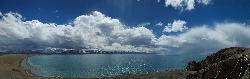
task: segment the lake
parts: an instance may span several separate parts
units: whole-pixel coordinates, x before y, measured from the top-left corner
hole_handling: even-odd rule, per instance
[[[99,77],[106,76],[110,76],[126,74],[139,73],[143,73],[156,72],[165,70],[180,69],[184,69],[187,64],[188,61],[193,60],[200,60],[204,58],[206,56],[200,56],[178,55],[168,55],[148,54],[84,54],[80,55],[35,55],[30,57],[25,61],[26,63],[26,69],[27,67],[27,63],[30,68],[31,72],[39,76],[46,76],[44,77],[53,76],[57,76],[75,78],[81,77],[82,78]]]

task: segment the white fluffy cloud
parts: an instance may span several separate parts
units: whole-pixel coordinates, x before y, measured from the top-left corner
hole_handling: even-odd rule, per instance
[[[170,6],[176,8],[176,9],[180,9],[191,10],[195,8],[195,5],[200,4],[208,5],[210,1],[211,0],[165,0],[165,6],[168,7]]]
[[[194,28],[192,28],[188,31],[182,33],[178,35],[172,35],[168,36],[164,35],[160,37],[157,41],[159,41],[155,44],[162,46],[161,47],[167,48],[167,52],[176,54],[177,53],[181,54],[186,53],[204,53],[214,52],[217,50],[227,47],[235,46],[250,47],[250,30],[249,25],[247,25],[239,23],[217,23],[219,24],[215,24],[215,26],[201,26]]]
[[[169,54],[185,54],[214,52],[215,51],[222,48],[234,46],[250,47],[250,26],[245,24],[239,23],[218,23],[213,26],[197,26],[179,34],[173,35],[163,35],[158,38],[152,33],[152,31],[144,27],[138,27],[130,28],[122,23],[118,19],[114,19],[96,11],[88,15],[82,15],[78,17],[70,24],[66,24],[60,25],[53,23],[43,23],[37,20],[28,21],[24,21],[21,15],[16,13],[2,13],[0,21],[0,51],[4,50],[33,49],[50,47],[55,48],[72,48],[76,49],[83,48],[96,48],[106,50],[118,50],[141,51],[148,51],[161,52]],[[172,26],[175,24],[173,22]]]
[[[143,48],[147,48],[144,46],[152,45],[155,39],[155,37],[151,31],[145,27],[129,28],[125,25],[121,23],[118,19],[114,19],[106,16],[98,11],[94,11],[92,14],[86,15],[82,15],[78,17],[74,20],[72,24],[58,25],[54,23],[43,23],[37,20],[27,21],[23,21],[21,15],[16,13],[6,13],[1,16],[0,25],[0,49],[10,50],[11,49],[32,49],[49,47],[64,48],[96,48],[106,50],[124,50],[124,49],[133,51],[137,51],[137,48],[141,50]],[[114,49],[111,47],[114,46]]]
[[[166,25],[163,31],[164,32],[183,32],[183,31],[188,29],[188,27],[186,25],[187,22],[182,20],[176,20],[172,23],[168,23],[167,27]]]

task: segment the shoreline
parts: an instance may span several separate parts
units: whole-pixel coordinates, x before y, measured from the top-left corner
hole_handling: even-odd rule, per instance
[[[24,69],[23,70],[28,74],[28,76],[40,77],[42,77],[37,75],[33,73],[32,73],[31,69],[31,65],[29,63],[28,65],[27,59],[32,55],[27,55],[20,63],[20,67]],[[25,66],[27,67],[23,67],[23,65]]]
[[[2,54],[0,57],[1,62],[0,60],[1,65],[0,74],[1,78],[8,79],[25,79],[30,78],[28,73],[26,73],[26,70],[25,72],[24,67],[23,69],[21,65],[22,61],[28,56],[19,54],[18,55],[16,54]]]
[[[0,78],[3,79],[49,79],[54,77],[44,77],[38,76],[34,74],[22,66],[23,61],[24,61],[31,55],[23,54],[1,54],[0,57]]]
[[[181,70],[164,70],[157,72],[145,73],[125,74],[108,77],[85,78],[65,78],[68,79],[208,79],[214,78],[216,77],[224,79],[226,78],[233,79],[249,79],[250,77],[250,65],[249,67],[250,61],[250,48],[249,48],[230,47],[232,48],[227,48],[220,50],[219,51],[208,56],[204,59],[200,61],[190,61],[187,65],[185,69]],[[63,79],[63,77],[55,76],[51,77],[47,77],[39,76],[31,72],[30,68],[25,69],[21,66],[23,62],[27,60],[31,55],[23,54],[0,54],[0,77],[4,79]],[[241,63],[242,64],[237,64],[237,63]],[[234,72],[235,73],[230,73],[230,72]]]
[[[181,75],[183,77],[187,75],[185,70],[179,69],[172,69],[174,70],[170,69],[172,70],[163,70],[158,72],[142,73],[126,74],[118,75],[107,77],[104,76],[102,77],[85,78],[76,78],[79,79],[105,79],[109,78],[114,79],[124,79],[132,77],[134,77],[134,78],[139,76],[142,77],[152,77],[156,76],[163,77],[169,77],[169,78],[173,76],[171,75],[176,75],[173,77],[177,77],[177,75]],[[16,57],[21,57],[21,59],[15,61],[18,61],[17,67],[21,70],[23,74],[24,74],[26,75],[20,78],[21,79],[47,79],[54,78],[58,78],[60,79],[65,77],[55,76],[48,77],[36,75],[35,73],[32,73],[32,71],[27,60],[29,57],[34,55],[33,53],[32,55],[26,54],[2,54],[1,53],[0,58],[3,56],[10,56],[15,58]],[[22,65],[29,66],[25,68],[25,67]],[[66,78],[69,79],[76,79],[74,78]],[[4,78],[7,79],[13,79],[11,78]],[[1,73],[0,75],[1,77]],[[183,75],[184,74],[186,75]],[[167,76],[164,76],[165,75]]]
[[[54,78],[63,78],[61,77],[55,76],[49,77],[44,76],[40,76],[32,72],[32,66],[27,62],[29,57],[33,56],[35,54],[30,55],[25,54],[23,54],[27,56],[20,62],[20,66],[26,73],[29,77],[38,77],[40,79],[41,78],[45,78],[45,79],[49,78],[47,79]],[[22,66],[23,62],[25,67],[26,65],[26,68]]]

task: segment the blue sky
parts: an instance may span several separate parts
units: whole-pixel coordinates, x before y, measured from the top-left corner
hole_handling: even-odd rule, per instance
[[[164,0],[159,3],[155,0],[142,0],[138,2],[137,0],[79,0],[75,0],[71,1],[67,0],[59,0],[61,1],[55,0],[27,0],[23,1],[17,0],[0,0],[0,11],[4,13],[12,11],[12,12],[16,12],[24,16],[28,20],[36,19],[45,22],[53,22],[59,24],[63,24],[72,21],[76,17],[80,15],[87,14],[93,11],[99,11],[110,17],[117,18],[124,23],[128,25],[132,25],[133,26],[142,23],[149,22],[153,24],[161,21],[165,23],[169,23],[176,19],[179,19],[187,21],[189,25],[193,25],[212,24],[216,22],[230,21],[237,22],[245,22],[249,23],[250,15],[250,9],[249,0],[213,0],[208,6],[197,4],[199,5],[195,5],[195,10],[187,11],[183,11],[177,10],[171,7],[165,7]]]
[[[192,50],[192,48],[184,48],[187,46],[194,46],[200,47],[199,43],[208,43],[215,44],[221,43],[222,45],[217,47],[212,44],[210,48],[204,49],[207,52],[215,50],[219,48],[228,47],[237,45],[246,47],[250,46],[243,43],[249,44],[246,40],[250,39],[249,35],[247,35],[250,22],[250,9],[249,0],[194,0],[195,4],[189,9],[186,7],[190,6],[184,1],[193,1],[191,0],[175,0],[178,1],[182,1],[182,3],[175,5],[172,0],[156,0],[24,0],[26,1],[18,0],[0,0],[0,12],[5,15],[0,15],[8,19],[2,19],[0,27],[0,34],[14,34],[13,38],[17,38],[17,33],[27,33],[21,30],[28,30],[26,29],[18,29],[19,32],[15,33],[13,30],[9,29],[8,31],[4,30],[1,31],[1,29],[8,29],[4,26],[12,25],[7,22],[14,19],[10,16],[16,17],[15,19],[19,19],[13,13],[17,13],[22,16],[22,20],[21,24],[33,24],[26,21],[39,20],[37,21],[32,21],[35,23],[40,23],[43,27],[51,26],[55,26],[48,23],[53,23],[57,25],[63,25],[73,23],[72,27],[77,26],[77,24],[88,24],[85,20],[87,19],[79,16],[93,17],[91,18],[99,19],[100,17],[105,18],[104,22],[107,22],[107,24],[102,26],[108,26],[112,27],[121,26],[120,24],[125,24],[126,27],[131,27],[127,30],[137,31],[140,32],[138,37],[139,38],[126,38],[129,39],[127,42],[119,42],[109,41],[108,44],[104,43],[104,46],[109,45],[120,45],[130,45],[134,46],[141,45],[145,45],[146,47],[152,45],[156,45],[169,50],[180,50],[177,48],[188,50]],[[19,40],[25,41],[21,44],[24,44],[28,46],[37,47],[33,45],[44,46],[35,40],[39,39],[44,42],[44,38],[34,38],[22,36]],[[241,33],[238,35],[226,35],[224,38],[222,36],[229,31],[232,31],[237,33],[237,29],[242,31],[246,27],[246,32]],[[146,44],[139,44],[135,42],[142,42],[134,39],[143,39],[150,39],[150,43],[148,41],[141,41]],[[62,43],[52,46],[51,40],[55,40],[50,38],[48,46],[56,47]],[[70,44],[77,39],[69,39],[72,41],[64,42],[62,44]],[[247,38],[244,39],[235,39],[239,35]],[[100,48],[99,46],[93,45],[91,43],[90,47]],[[99,30],[104,30],[107,28],[99,28],[99,26],[92,26],[94,27],[98,27]],[[119,20],[119,24],[112,20],[112,19],[116,19]],[[17,28],[16,23],[9,27]],[[34,41],[30,44],[26,44],[28,38],[28,41]],[[6,45],[11,45],[5,41],[1,41]],[[164,25],[157,26],[156,24],[160,22]],[[6,40],[10,38],[1,37],[0,39]],[[203,3],[198,1],[210,1],[207,3]],[[143,28],[137,25],[141,25],[146,24]],[[197,38],[198,42],[192,42]],[[25,25],[19,25],[25,27],[30,27]],[[167,6],[167,1],[171,2]],[[97,22],[92,22],[95,24],[100,24]],[[164,31],[168,27],[168,32]],[[142,32],[148,32],[144,34],[140,34]],[[80,22],[76,21],[77,17],[78,18]],[[87,30],[90,32],[96,30]],[[67,35],[61,37],[67,38]],[[12,44],[14,41],[8,41]],[[99,38],[97,41],[94,42],[100,42]],[[200,32],[200,30],[204,30],[204,32]],[[83,48],[87,48],[84,44]],[[80,27],[85,26],[83,25],[79,25]],[[3,49],[7,47],[2,46]],[[149,32],[152,31],[153,35]],[[111,19],[109,19],[106,17],[110,17]],[[111,26],[109,23],[111,20]],[[75,46],[77,47],[81,47],[83,46]],[[202,37],[207,35],[207,37]],[[58,38],[56,41],[60,40]],[[9,35],[5,35],[6,37]],[[213,37],[217,37],[216,39]],[[17,43],[18,45],[21,43]]]
[[[159,3],[155,0],[142,0],[138,2],[137,0],[72,0],[59,0],[61,1],[55,0],[24,0],[26,1],[18,0],[0,0],[0,11],[3,13],[10,12],[10,11],[19,13],[28,20],[36,19],[42,22],[53,22],[59,24],[63,24],[72,21],[76,17],[84,14],[88,14],[93,11],[99,11],[108,16],[115,18],[117,18],[125,24],[133,26],[141,23],[150,22],[152,25],[160,21],[167,23],[171,22],[176,19],[186,20],[190,26],[197,25],[208,24],[212,24],[216,22],[230,21],[237,22],[245,22],[249,23],[250,15],[250,9],[249,0],[215,0],[211,1],[209,5],[200,5],[202,4],[195,5],[195,9],[190,11],[183,11],[177,10],[171,7],[165,7],[164,0]]]

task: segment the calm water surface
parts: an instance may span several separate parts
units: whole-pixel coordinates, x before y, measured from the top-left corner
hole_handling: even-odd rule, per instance
[[[85,55],[37,55],[29,57],[26,62],[30,67],[31,65],[31,72],[37,75],[42,76],[52,76],[73,77],[85,77],[83,78],[95,77],[110,76],[126,74],[135,73],[142,73],[155,72],[170,69],[183,69],[186,65],[188,61],[193,60],[200,60],[206,56],[200,56],[168,55],[146,54],[87,54]]]

